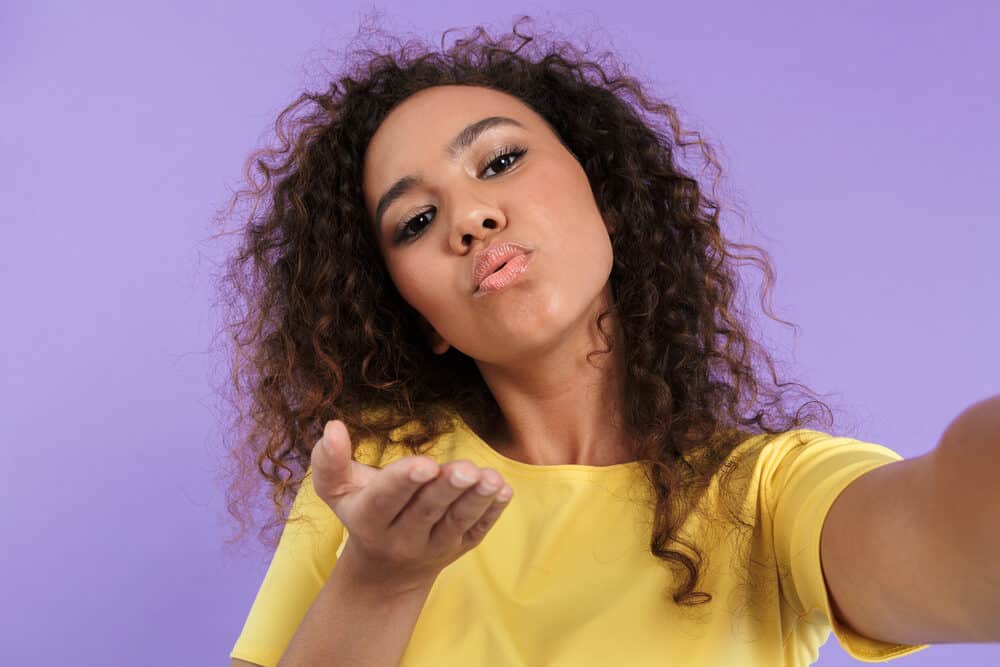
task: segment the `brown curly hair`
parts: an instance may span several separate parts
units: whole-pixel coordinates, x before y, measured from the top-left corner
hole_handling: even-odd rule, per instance
[[[791,416],[781,410],[783,392],[761,388],[752,361],[761,352],[776,388],[802,384],[778,382],[769,353],[751,339],[733,301],[739,284],[733,260],[750,259],[765,275],[761,306],[776,321],[764,298],[775,282],[766,250],[725,240],[719,226],[721,206],[714,198],[722,167],[698,132],[682,131],[676,108],[652,97],[607,50],[594,58],[567,40],[544,40],[518,31],[529,17],[521,16],[510,33],[493,39],[483,26],[439,51],[414,40],[381,50],[359,49],[340,78],[322,92],[305,92],[279,114],[275,126],[280,145],[253,153],[244,172],[250,187],[236,193],[215,221],[224,221],[247,194],[253,205],[239,234],[242,241],[219,284],[228,310],[223,328],[232,344],[229,386],[234,392],[226,506],[245,532],[264,480],[270,487],[270,516],[259,534],[272,549],[310,462],[310,452],[328,420],[339,419],[349,428],[355,450],[360,439],[401,444],[417,455],[440,434],[453,430],[456,412],[478,432],[488,432],[502,415],[475,362],[454,348],[438,357],[426,345],[419,314],[398,294],[380,254],[362,194],[362,165],[367,144],[389,111],[411,94],[431,86],[453,84],[489,87],[515,96],[542,116],[584,169],[604,220],[613,228],[612,306],[621,321],[626,367],[624,424],[656,496],[650,552],[687,573],[672,596],[677,604],[696,605],[712,600],[710,594],[696,590],[702,553],[676,533],[717,472],[724,480],[739,466],[722,465],[740,443],[755,435],[775,436],[817,420],[818,430],[830,429],[832,414],[824,403],[810,399]],[[678,162],[692,145],[714,175],[710,194]],[[694,550],[695,558],[667,547],[673,540]],[[609,353],[612,343],[602,327],[609,310],[596,319]],[[753,527],[733,507],[729,516],[746,528]],[[820,422],[809,406],[824,408],[827,419]],[[760,256],[730,254],[732,248],[757,251]],[[264,177],[258,184],[252,166]]]

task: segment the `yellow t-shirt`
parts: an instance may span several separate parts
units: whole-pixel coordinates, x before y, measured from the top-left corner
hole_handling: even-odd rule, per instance
[[[903,457],[884,446],[810,430],[786,432],[749,457],[738,488],[753,529],[737,548],[733,532],[710,548],[696,539],[704,521],[692,513],[681,530],[703,553],[704,576],[695,589],[713,594],[710,603],[680,609],[666,594],[676,575],[649,551],[652,511],[643,503],[651,492],[637,462],[606,466],[526,464],[500,455],[459,420],[457,431],[441,436],[427,454],[441,463],[462,459],[497,470],[514,490],[514,499],[481,543],[444,569],[432,587],[399,666],[404,667],[605,667],[609,665],[711,667],[725,666],[798,667],[813,664],[832,631],[847,654],[864,662],[884,662],[930,646],[886,643],[861,636],[834,620],[820,562],[820,535],[824,517],[838,494],[859,475]],[[230,656],[269,667],[276,664],[341,554],[348,533],[333,511],[315,495],[309,470],[291,510],[312,516],[319,530],[300,523],[286,525],[270,565]],[[394,445],[381,456],[356,454],[358,461],[381,466],[410,453]],[[717,504],[718,475],[699,503]],[[793,434],[806,436],[806,447],[793,447]],[[739,444],[733,455],[754,444],[754,437]],[[772,575],[747,565],[746,555]]]

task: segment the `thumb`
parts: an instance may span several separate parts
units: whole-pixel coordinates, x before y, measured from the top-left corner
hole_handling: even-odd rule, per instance
[[[351,456],[351,442],[346,426],[340,420],[331,420],[326,423],[323,435],[312,451],[311,462],[313,468],[314,486],[321,495],[334,496],[349,492],[357,486],[353,473],[354,465]]]

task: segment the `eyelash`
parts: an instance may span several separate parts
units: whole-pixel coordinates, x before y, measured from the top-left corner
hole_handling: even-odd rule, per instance
[[[511,157],[515,158],[514,162],[497,175],[508,172],[528,150],[522,146],[517,145],[501,146],[487,159],[480,171],[481,172],[503,158],[507,157]],[[417,237],[426,229],[426,225],[419,231],[415,232],[407,230],[412,230],[412,223],[422,216],[427,214],[431,209],[429,208],[419,213],[402,224],[394,240],[396,244],[408,242]]]

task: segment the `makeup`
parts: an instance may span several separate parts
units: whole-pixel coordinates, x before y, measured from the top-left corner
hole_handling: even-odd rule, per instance
[[[517,255],[507,262],[502,268],[486,277],[481,283],[479,288],[473,293],[473,297],[479,297],[501,291],[517,281],[527,268],[534,256],[534,251],[526,254]]]

